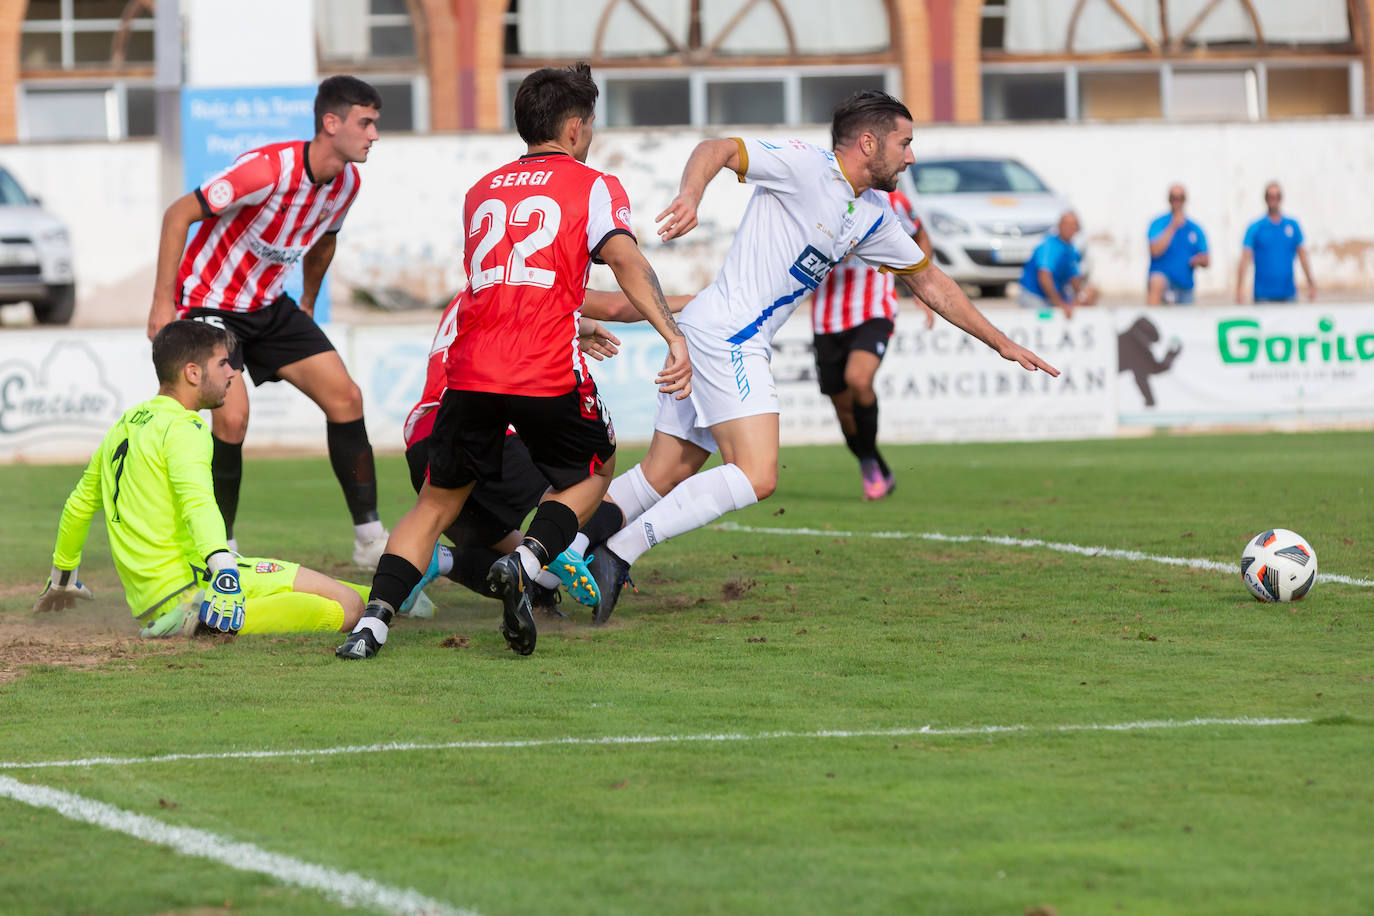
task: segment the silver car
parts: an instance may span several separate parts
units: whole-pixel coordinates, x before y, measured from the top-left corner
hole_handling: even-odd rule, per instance
[[[41,208],[38,201],[26,193],[10,173],[0,166],[0,304],[29,301],[39,324],[67,324],[72,317],[76,302],[71,244],[66,228],[56,217]]]
[[[1038,176],[1014,158],[963,156],[918,158],[900,178],[930,236],[933,261],[959,283],[978,287],[981,296],[1004,297],[1007,283],[1018,280],[1035,247],[1054,229],[1061,213],[1070,207],[1068,201],[1048,188]]]

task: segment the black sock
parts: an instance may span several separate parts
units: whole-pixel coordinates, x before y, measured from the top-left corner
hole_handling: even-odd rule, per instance
[[[337,479],[342,487],[347,505],[355,525],[378,520],[376,476],[373,452],[367,436],[364,420],[360,419],[342,423],[327,422],[327,444],[330,461]]]
[[[844,437],[846,445],[851,452],[862,461],[863,457],[860,453],[857,434],[844,433],[842,428],[842,433]]]
[[[589,544],[600,544],[621,529],[625,523],[624,513],[618,505],[607,500],[603,500],[581,531],[588,539]]]
[[[857,428],[851,449],[860,460],[867,460],[874,459],[877,454],[876,442],[878,427],[878,406],[876,401],[868,405],[853,404],[853,412]]]
[[[445,577],[485,597],[494,597],[487,584],[487,580],[490,568],[502,555],[493,549],[486,547],[453,548],[453,567]]]
[[[576,513],[566,505],[553,499],[547,499],[540,503],[527,529],[523,544],[534,552],[541,565],[545,565],[567,548],[576,534],[578,526]]]
[[[215,499],[225,523],[227,537],[232,538],[238,505],[242,474],[242,443],[229,443],[212,435],[213,449],[211,467]]]
[[[369,602],[376,600],[384,601],[393,608],[399,608],[422,578],[423,573],[407,560],[395,554],[384,553],[379,561],[369,596]]]

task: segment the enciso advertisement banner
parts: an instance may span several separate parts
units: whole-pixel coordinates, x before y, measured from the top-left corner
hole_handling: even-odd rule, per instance
[[[1167,425],[1290,422],[1333,423],[1374,419],[1374,305],[1303,304],[1225,308],[1122,309],[1117,311],[1120,422],[1125,425]]]

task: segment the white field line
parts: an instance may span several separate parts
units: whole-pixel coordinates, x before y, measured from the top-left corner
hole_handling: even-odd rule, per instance
[[[139,757],[95,757],[37,762],[0,762],[0,770],[9,770],[132,765],[185,761],[290,758],[414,751],[512,749],[564,746],[602,746],[742,742],[791,739],[842,739],[876,737],[944,736],[970,736],[1015,733],[1065,733],[1098,731],[1119,732],[1200,727],[1263,727],[1312,724],[1310,719],[1250,717],[1212,718],[1201,717],[1184,720],[1146,720],[1118,723],[1065,724],[1048,726],[1014,725],[991,725],[941,728],[929,726],[868,730],[779,731],[756,733],[713,733],[686,735],[644,735],[498,740],[470,740],[436,743],[391,743],[310,749],[253,750],[198,753],[180,753]]]
[[[977,542],[1023,548],[1038,548],[1093,557],[1102,557],[1137,562],[1149,562],[1239,574],[1239,564],[1196,558],[1175,557],[1149,554],[1138,551],[1000,536],[950,535],[937,532],[859,532],[825,529],[748,526],[730,522],[724,522],[710,526],[715,530],[749,533],[780,535],[837,537],[860,537],[878,539],[914,539],[940,542],[961,543]],[[1319,571],[1319,582],[1333,582],[1362,587],[1374,587],[1374,580],[1357,578]]]
[[[38,808],[49,809],[71,820],[87,823],[172,849],[179,854],[201,858],[242,871],[261,873],[286,883],[317,892],[346,907],[364,907],[389,913],[446,916],[478,916],[470,910],[458,910],[408,889],[392,888],[352,872],[338,871],[259,848],[252,844],[234,841],[203,830],[172,825],[98,801],[45,786],[28,784],[0,775],[0,796]]]

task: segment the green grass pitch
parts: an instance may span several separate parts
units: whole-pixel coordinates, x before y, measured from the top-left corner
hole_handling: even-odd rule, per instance
[[[244,868],[244,848],[409,894],[438,910],[487,914],[1217,914],[1374,912],[1374,491],[1374,432],[1163,436],[1090,442],[889,447],[899,489],[887,501],[862,503],[857,465],[843,448],[786,448],[777,495],[727,520],[749,529],[696,531],[646,554],[610,625],[594,629],[576,604],[567,623],[542,622],[537,654],[518,659],[497,633],[499,606],[443,581],[432,588],[436,618],[399,623],[382,655],[368,663],[336,661],[330,636],[146,644],[136,640],[97,522],[82,570],[98,601],[58,620],[29,610],[47,572],[58,514],[77,467],[0,467],[0,881],[3,913],[314,913],[408,909]],[[327,460],[248,459],[238,535],[247,553],[287,557],[344,577],[352,532]],[[1235,564],[1248,537],[1273,525],[1296,529],[1315,545],[1322,572],[1360,581],[1322,581],[1295,605],[1262,605],[1249,597],[1237,573],[986,540],[939,542],[896,534],[1000,536]],[[158,843],[23,802],[44,788],[223,842],[197,855],[186,831]],[[384,519],[392,524],[410,503],[402,461],[379,459]],[[127,761],[53,766],[99,756]]]

